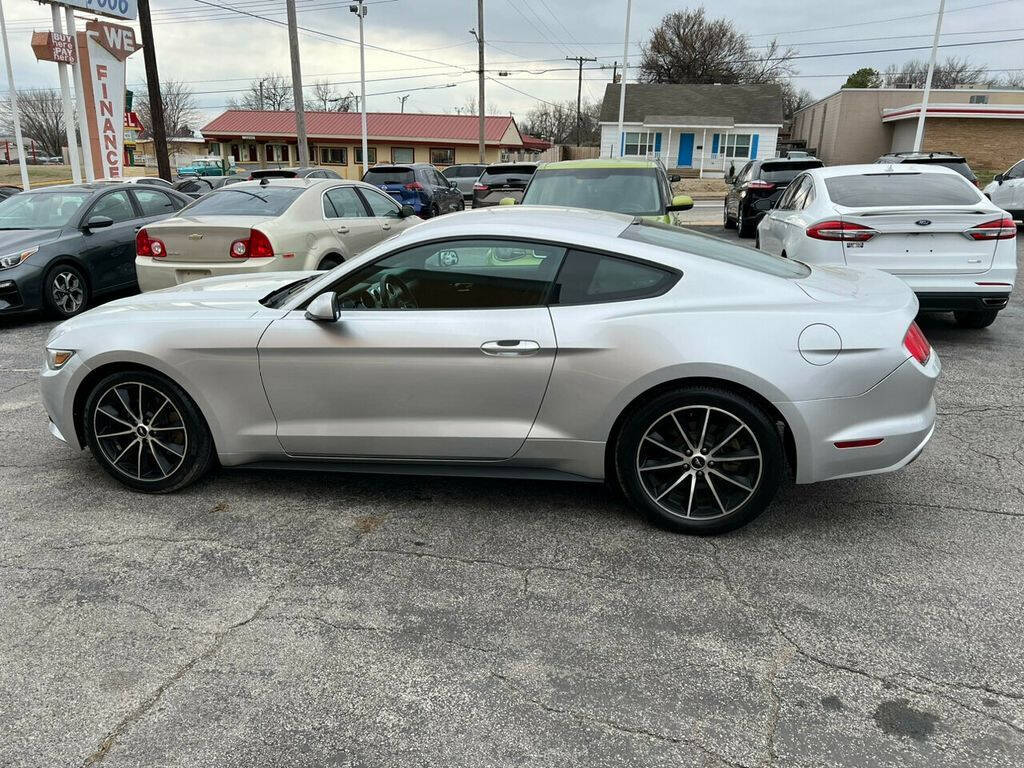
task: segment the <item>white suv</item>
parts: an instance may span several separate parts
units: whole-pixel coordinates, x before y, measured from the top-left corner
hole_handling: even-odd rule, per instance
[[[1019,221],[1024,219],[1024,160],[1021,160],[1004,173],[996,175],[991,183],[985,187],[984,193],[996,205],[1010,213],[1013,218]]]
[[[978,329],[990,325],[1007,304],[1016,276],[1016,227],[1013,220],[960,174],[943,166],[906,164],[893,165],[852,165],[811,169],[798,176],[759,223],[756,247],[810,264],[829,264],[876,268],[899,276],[915,291],[923,311],[953,311],[959,326]],[[767,199],[754,205],[768,210],[771,204]]]

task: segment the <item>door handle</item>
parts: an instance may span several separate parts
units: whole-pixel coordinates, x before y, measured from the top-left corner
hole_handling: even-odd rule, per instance
[[[339,234],[348,234],[350,231],[349,227],[345,226],[342,226],[335,230]]]
[[[508,339],[484,342],[480,348],[483,353],[490,356],[506,357],[521,356],[529,356],[535,354],[540,350],[540,346],[537,342],[529,340],[522,340]]]

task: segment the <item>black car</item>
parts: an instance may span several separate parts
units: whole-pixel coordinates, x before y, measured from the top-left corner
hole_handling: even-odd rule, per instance
[[[3,200],[22,191],[21,187],[14,185],[0,184],[0,200]]]
[[[174,190],[130,184],[81,184],[52,186],[20,193],[0,202],[0,316],[44,309],[63,319],[85,310],[94,297],[102,293],[137,288],[135,268],[135,235],[144,225],[173,214],[190,202],[190,198]]]
[[[537,168],[537,163],[501,163],[487,166],[473,186],[472,208],[478,208],[499,205],[503,198],[511,198],[517,203],[521,202],[526,188]]]
[[[379,165],[369,169],[363,177],[361,181],[377,186],[392,197],[401,205],[409,205],[420,218],[430,218],[441,214],[464,209],[465,205],[463,197],[455,182],[443,177],[433,165],[425,163],[413,163],[397,165]]]
[[[942,165],[958,172],[976,186],[980,186],[977,177],[969,166],[964,156],[949,152],[922,152],[905,151],[886,154],[877,159],[875,163],[894,164],[908,163]]]
[[[226,185],[247,181],[247,176],[238,174],[219,176],[207,176],[185,177],[175,183],[174,189],[195,199],[200,197],[208,192]]]
[[[777,200],[795,177],[807,169],[823,167],[824,163],[817,158],[792,159],[782,158],[749,161],[731,181],[725,200],[724,211],[724,226],[728,229],[737,228],[740,237],[752,237],[759,221],[764,216],[764,211],[755,209],[753,204],[761,199]]]
[[[342,177],[334,171],[326,168],[310,167],[303,167],[299,168],[288,168],[266,169],[253,170],[249,176],[249,180],[255,180],[263,178],[286,178],[339,179]]]
[[[460,164],[450,166],[442,171],[443,176],[450,181],[454,181],[467,202],[472,200],[473,196],[473,187],[479,176],[486,168],[487,164]]]

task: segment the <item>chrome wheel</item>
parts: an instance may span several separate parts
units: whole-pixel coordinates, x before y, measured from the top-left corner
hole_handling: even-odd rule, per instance
[[[150,385],[139,382],[130,381],[115,384],[106,390],[97,401],[93,419],[93,428],[96,442],[107,460],[116,470],[133,479],[144,482],[156,482],[168,478],[182,466],[188,449],[188,432],[183,418],[175,404],[164,394]]]
[[[55,275],[52,282],[51,295],[53,303],[63,314],[70,315],[76,313],[82,308],[85,300],[85,292],[80,276],[74,272],[62,270]]]
[[[652,501],[670,515],[687,519],[708,520],[725,516],[739,509],[755,494],[761,482],[764,460],[760,445],[753,431],[743,420],[726,410],[712,406],[696,405],[674,409],[657,418],[644,434],[637,449],[636,468],[641,485]]]

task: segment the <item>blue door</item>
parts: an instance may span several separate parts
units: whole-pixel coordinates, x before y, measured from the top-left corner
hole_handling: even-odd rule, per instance
[[[677,166],[685,168],[693,166],[693,154],[695,134],[691,133],[680,133],[679,149],[677,161]]]

